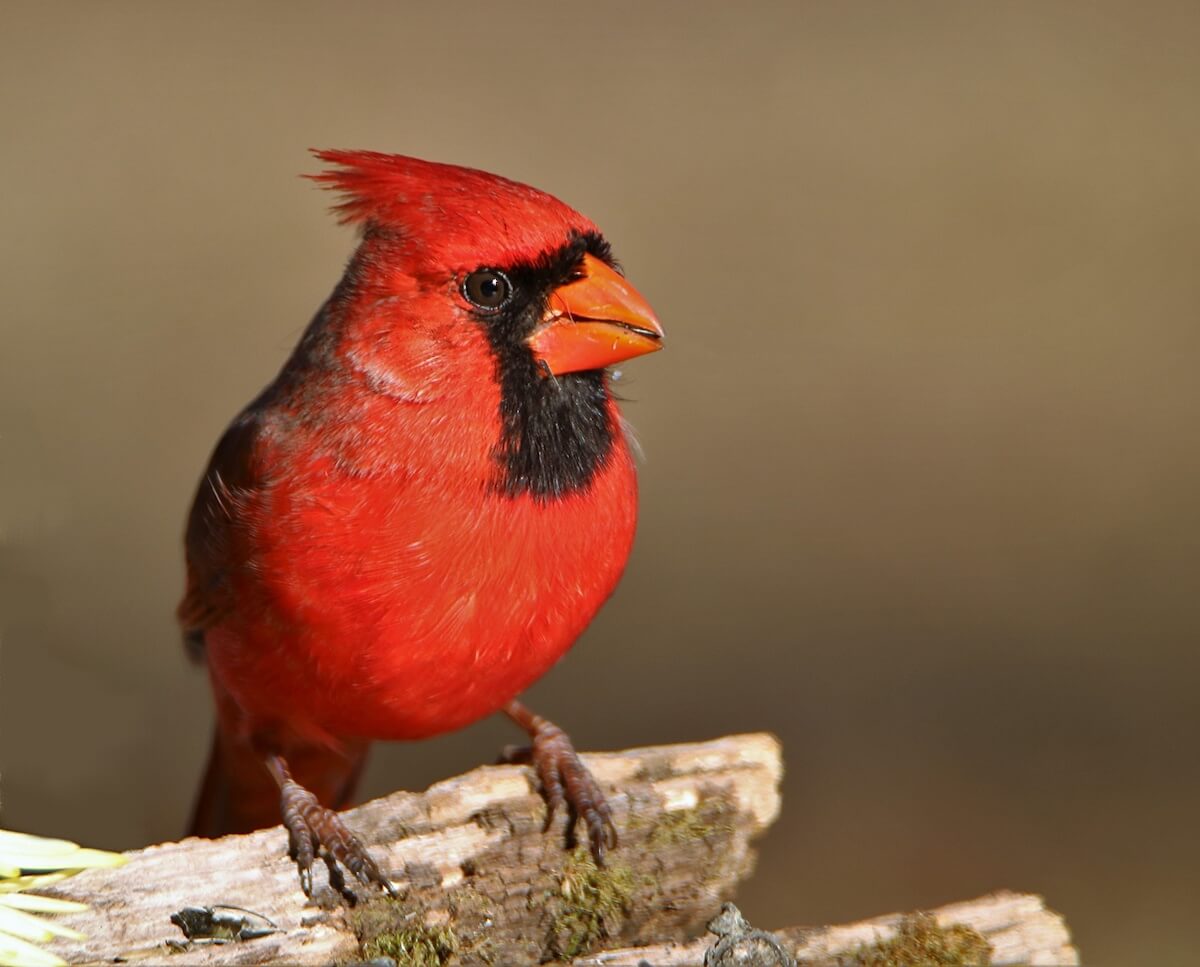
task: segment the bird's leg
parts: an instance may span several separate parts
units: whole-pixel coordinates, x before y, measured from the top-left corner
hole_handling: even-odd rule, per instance
[[[513,700],[504,707],[504,713],[530,736],[532,743],[530,754],[533,766],[539,778],[548,809],[546,824],[548,830],[558,806],[566,804],[569,816],[568,829],[570,837],[576,817],[583,819],[587,829],[591,851],[597,863],[602,864],[605,850],[617,847],[617,834],[608,804],[595,779],[580,759],[570,740],[562,729],[533,712],[520,702]]]
[[[348,870],[363,884],[377,884],[393,897],[396,891],[363,844],[346,826],[336,811],[322,806],[315,796],[292,778],[286,762],[280,755],[273,754],[266,757],[266,765],[279,787],[282,818],[289,835],[289,856],[296,862],[303,891],[308,897],[312,897],[312,867],[315,857],[319,856],[326,863],[330,885],[353,905],[358,898],[346,885],[342,867]]]

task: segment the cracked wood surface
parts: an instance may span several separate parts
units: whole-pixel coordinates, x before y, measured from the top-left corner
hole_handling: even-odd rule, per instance
[[[940,927],[968,926],[991,945],[990,964],[994,967],[1029,965],[1036,967],[1073,967],[1081,962],[1062,916],[1046,908],[1042,896],[1001,891],[978,899],[955,903],[928,912]],[[891,914],[847,925],[816,927],[791,927],[772,933],[799,967],[854,967],[869,960],[871,947],[894,940],[905,914]],[[573,960],[573,967],[636,967],[647,964],[657,967],[700,967],[716,939],[711,936],[687,943],[672,942],[596,953]],[[718,961],[715,967],[776,967],[770,959]],[[914,967],[928,967],[928,962],[913,961]]]
[[[530,770],[520,766],[486,766],[416,793],[399,792],[344,814],[400,888],[402,899],[391,902],[373,894],[351,911],[337,901],[317,863],[314,901],[303,897],[281,827],[213,841],[190,839],[130,852],[125,867],[80,873],[48,892],[91,904],[90,912],[59,918],[88,936],[83,942],[57,941],[50,947],[70,963],[254,964],[349,964],[364,958],[364,939],[373,955],[400,947],[433,951],[448,964],[518,965],[552,961],[585,967],[679,967],[703,964],[716,939],[703,929],[754,865],[750,841],[763,833],[779,813],[780,749],[774,737],[757,733],[703,742],[583,756],[610,798],[622,842],[603,870],[597,870],[584,848],[564,849],[565,823],[561,817],[547,834],[542,831],[545,809]],[[1004,892],[930,911],[940,926],[967,925],[990,943],[993,965],[1078,965],[1066,926],[1037,896]],[[838,967],[860,963],[857,953],[894,937],[903,917],[893,914],[843,926],[787,928],[773,934],[801,966]],[[270,919],[279,932],[239,942],[180,944],[184,935],[169,919],[183,907],[241,907]],[[771,960],[735,959],[715,965],[769,965]]]
[[[90,904],[90,912],[61,918],[88,936],[83,942],[56,941],[51,948],[71,964],[165,959],[168,941],[184,939],[169,917],[185,907],[234,906],[259,913],[280,928],[277,933],[244,942],[194,945],[170,954],[171,964],[325,964],[359,957],[361,934],[418,942],[450,927],[462,962],[526,963],[569,958],[590,950],[693,937],[754,866],[750,841],[768,827],[780,810],[781,751],[774,737],[757,733],[704,742],[583,756],[609,798],[622,842],[602,871],[595,868],[584,849],[565,850],[566,825],[561,817],[543,834],[545,808],[528,767],[491,765],[442,782],[419,794],[400,792],[347,811],[346,821],[368,846],[404,896],[397,904],[373,898],[351,912],[335,901],[318,863],[312,903],[302,895],[281,827],[211,841],[194,838],[133,851],[123,868],[83,872],[55,887],[54,894]]]

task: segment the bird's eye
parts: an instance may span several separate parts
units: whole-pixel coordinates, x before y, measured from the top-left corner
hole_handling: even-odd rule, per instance
[[[512,293],[512,286],[508,278],[498,270],[490,269],[480,269],[467,276],[462,287],[464,297],[474,305],[482,309],[492,311],[498,310],[508,302]]]

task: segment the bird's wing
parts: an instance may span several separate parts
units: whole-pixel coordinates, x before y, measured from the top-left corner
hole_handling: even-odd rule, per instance
[[[247,496],[263,484],[257,477],[253,455],[261,426],[260,411],[252,405],[235,419],[220,439],[198,488],[189,516],[185,533],[186,591],[177,611],[186,646],[193,658],[200,659],[203,651],[204,631],[221,620],[235,606],[227,577],[234,557],[230,530],[245,506]]]

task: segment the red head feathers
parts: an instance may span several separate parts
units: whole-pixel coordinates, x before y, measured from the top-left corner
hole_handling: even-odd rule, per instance
[[[314,150],[315,156],[334,167],[308,178],[343,195],[335,208],[341,221],[397,231],[414,247],[427,249],[426,255],[451,268],[485,263],[504,264],[526,259],[559,246],[571,236],[599,232],[590,220],[550,195],[529,186],[480,170],[370,151]]]

